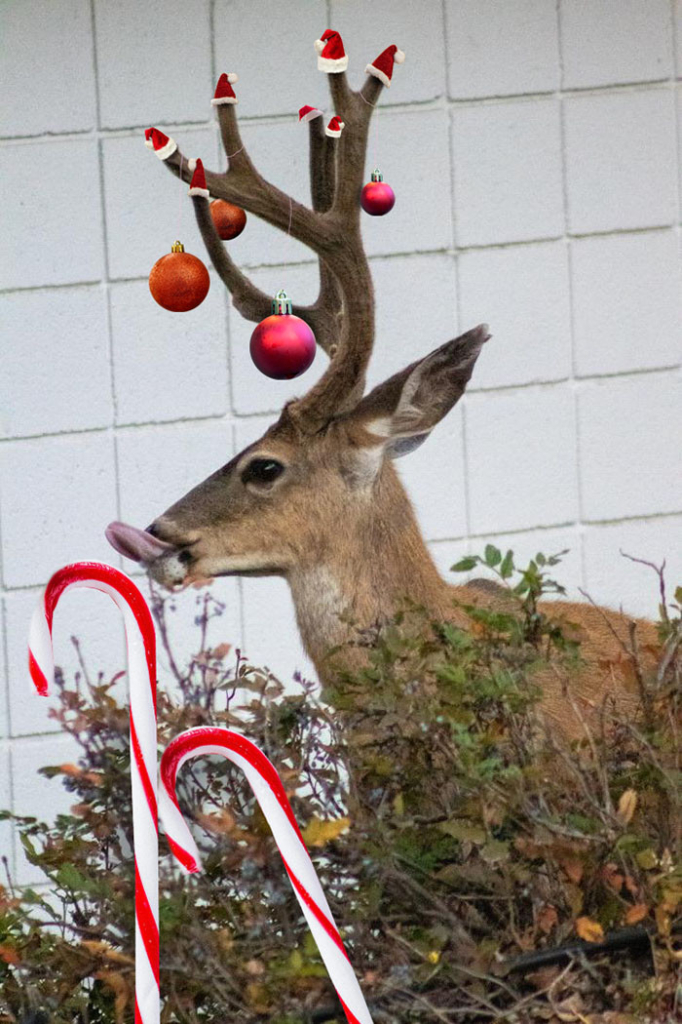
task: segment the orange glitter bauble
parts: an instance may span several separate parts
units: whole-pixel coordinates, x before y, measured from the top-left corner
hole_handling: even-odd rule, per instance
[[[151,293],[156,302],[168,311],[183,312],[196,308],[205,298],[210,288],[210,278],[206,266],[198,257],[185,252],[181,242],[175,242],[170,253],[165,255],[154,264],[149,276],[149,285]]]
[[[219,237],[224,240],[230,240],[241,234],[246,224],[246,214],[243,209],[225,200],[215,200],[210,205],[210,212]]]

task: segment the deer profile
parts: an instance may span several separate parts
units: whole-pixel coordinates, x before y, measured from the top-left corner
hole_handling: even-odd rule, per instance
[[[170,587],[224,575],[279,575],[289,582],[302,640],[324,686],[333,680],[335,671],[327,657],[329,649],[350,642],[354,630],[390,621],[406,595],[445,622],[464,619],[458,604],[496,599],[481,586],[452,587],[442,579],[432,561],[393,461],[416,450],[462,396],[489,332],[483,324],[443,344],[365,394],[365,376],[375,337],[373,285],[361,235],[359,202],[371,116],[385,83],[371,72],[359,92],[351,90],[343,70],[328,75],[334,111],[345,125],[342,135],[326,135],[319,116],[308,121],[312,207],[299,204],[260,175],[241,140],[234,102],[216,106],[228,167],[226,173],[205,172],[210,196],[232,202],[309,246],[318,256],[320,287],[316,303],[293,311],[309,324],[330,363],[308,393],[286,404],[276,422],[256,441],[171,506],[144,531],[120,522],[109,525],[106,536],[120,553],[145,564],[158,582]],[[584,709],[599,706],[607,694],[626,685],[600,665],[621,654],[631,626],[622,615],[585,604],[554,602],[544,608],[555,619],[569,624],[581,642],[584,665],[574,680],[574,695]],[[234,306],[245,319],[257,322],[270,314],[270,299],[237,268],[215,230],[207,197],[192,195],[196,219],[213,266],[231,294]],[[566,732],[578,729],[556,678],[543,679],[543,708]],[[168,169],[188,182],[191,176],[187,160],[177,149],[164,160]],[[657,644],[653,624],[640,622],[641,647]],[[349,646],[348,658],[361,656]]]

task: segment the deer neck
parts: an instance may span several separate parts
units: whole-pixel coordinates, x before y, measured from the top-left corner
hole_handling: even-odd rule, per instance
[[[334,655],[334,671],[329,660],[330,649],[357,639],[360,631],[381,625],[399,610],[407,597],[439,617],[452,618],[452,589],[440,577],[421,535],[412,506],[392,464],[386,463],[369,500],[356,502],[346,515],[339,509],[337,534],[333,544],[327,543],[288,575],[302,641],[323,683],[329,681],[341,663],[349,668],[359,660],[358,648],[350,647]]]

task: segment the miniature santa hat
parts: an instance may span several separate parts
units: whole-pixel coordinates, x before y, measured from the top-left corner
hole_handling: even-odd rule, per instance
[[[145,144],[148,148],[152,149],[161,160],[167,160],[177,149],[177,145],[175,141],[157,129],[152,127],[145,130]]]
[[[386,87],[390,87],[394,62],[400,64],[404,62],[406,54],[395,45],[391,45],[382,52],[372,63],[367,65],[365,71],[370,74],[379,79]]]
[[[318,117],[323,116],[323,111],[318,108],[313,107],[309,105],[305,105],[299,109],[299,122],[304,121],[309,122]]]
[[[334,116],[329,122],[325,130],[327,137],[339,138],[345,125],[339,116]]]
[[[197,158],[193,175],[188,192],[188,196],[200,196],[209,199],[209,192],[206,183],[205,173],[201,159]]]
[[[238,100],[232,88],[232,84],[238,81],[238,75],[235,73],[222,73],[217,84],[214,97],[211,102],[214,106],[229,104],[236,104]]]
[[[348,58],[345,52],[342,39],[338,32],[331,30],[326,30],[320,38],[314,42],[315,48],[318,54],[318,70],[328,73],[337,73],[344,72],[348,66]]]

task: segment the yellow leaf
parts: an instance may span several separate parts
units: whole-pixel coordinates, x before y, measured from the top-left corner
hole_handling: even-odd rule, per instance
[[[601,942],[604,938],[603,928],[599,923],[583,915],[576,920],[576,930],[579,937],[585,941],[592,942]]]
[[[427,958],[429,962],[433,964],[437,964],[440,960],[441,956],[440,952],[436,950],[431,950],[428,954]]]
[[[628,824],[634,815],[637,805],[637,794],[635,790],[630,788],[624,791],[619,799],[617,817],[622,824]]]
[[[647,904],[639,903],[631,906],[625,916],[625,924],[630,925],[636,924],[645,918],[650,910]]]
[[[338,838],[344,832],[350,827],[350,820],[346,817],[330,820],[324,820],[314,817],[302,833],[304,841],[310,846],[319,847]]]

